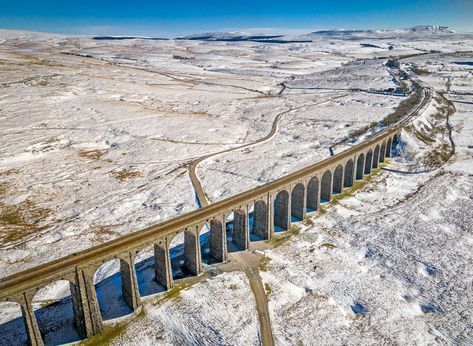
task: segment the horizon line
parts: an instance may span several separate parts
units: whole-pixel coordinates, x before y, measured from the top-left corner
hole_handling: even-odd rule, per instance
[[[273,35],[290,36],[305,35],[316,32],[331,31],[377,31],[375,30],[385,31],[406,30],[418,27],[428,27],[435,26],[450,29],[459,34],[473,34],[473,31],[466,31],[458,30],[451,26],[446,25],[428,24],[418,24],[418,25],[399,27],[383,27],[361,28],[352,27],[352,28],[337,27],[317,28],[312,29],[308,28],[297,28],[273,27],[253,28],[249,27],[243,28],[224,28],[212,30],[197,30],[187,34],[177,35],[145,35],[138,33],[135,34],[131,33],[122,34],[118,33],[77,33],[48,30],[25,29],[12,27],[0,27],[0,30],[7,31],[12,31],[49,34],[65,36],[92,37],[96,36],[101,37],[107,36],[112,37],[124,37],[150,39],[173,39],[202,34],[229,33],[235,33],[254,35]],[[81,31],[90,28],[104,29],[108,28],[123,29],[128,27],[121,25],[91,25],[89,26],[79,26],[75,27],[76,31]],[[136,31],[140,31],[138,28]]]

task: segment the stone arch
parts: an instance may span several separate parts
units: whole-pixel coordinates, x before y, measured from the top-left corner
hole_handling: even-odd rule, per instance
[[[239,208],[237,208],[231,212],[228,216],[226,220],[226,224],[227,244],[228,252],[235,252],[245,250],[247,246],[249,238],[248,225],[248,219],[244,210]]]
[[[363,153],[362,153],[358,156],[356,166],[356,180],[360,180],[363,179],[364,169],[364,159],[365,157]]]
[[[400,135],[401,137],[400,133],[396,133],[392,138],[392,144],[393,146],[397,145],[400,141]]]
[[[158,283],[157,274],[157,259],[158,257],[156,253],[157,252],[156,245],[150,245],[136,252],[134,261],[134,265],[136,274],[139,293],[141,297],[153,295],[162,292],[166,290],[166,288]]]
[[[378,167],[379,157],[379,152],[380,148],[377,144],[374,150],[373,157],[372,168],[376,168]]]
[[[232,212],[226,216],[225,223],[227,249],[229,253],[234,252],[242,250],[238,248],[233,241],[234,225],[234,213]]]
[[[346,187],[350,187],[353,185],[354,171],[354,164],[352,159],[348,160],[345,166],[344,173],[344,182],[343,186]]]
[[[320,195],[320,202],[322,203],[330,201],[331,197],[332,189],[332,174],[330,170],[327,170],[323,175],[321,180]]]
[[[129,290],[130,282],[126,279],[129,279],[127,275],[123,275],[123,271],[128,271],[128,263],[121,259],[114,258],[102,263],[96,270],[94,276],[94,281],[97,299],[101,316],[105,320],[113,319],[119,317],[129,314],[133,311],[129,300],[127,302],[127,293]]]
[[[305,188],[303,184],[301,183],[297,183],[299,184],[295,185],[291,193],[291,213],[292,221],[300,221],[304,219],[304,206]]]
[[[211,240],[210,238],[211,234],[210,229],[210,223],[206,223],[198,229],[199,235],[198,234],[198,239],[200,251],[200,255],[201,263],[202,265],[207,264],[211,264],[212,262],[211,249],[211,243],[210,245]]]
[[[250,209],[249,219],[250,237],[250,241],[257,240],[268,239],[268,212],[266,202],[262,200],[257,200]]]
[[[400,142],[401,135],[400,133],[396,133],[392,138],[391,155],[392,156],[397,154],[398,146]]]
[[[381,162],[381,163],[385,161],[386,149],[386,142],[383,142],[380,149],[379,158],[379,162]]]
[[[0,301],[0,311],[2,311],[2,315],[0,317],[0,345],[24,345],[28,344],[28,337],[25,319],[22,309],[21,305],[19,303],[12,301]]]
[[[309,180],[307,187],[306,200],[307,212],[317,211],[316,210],[318,209],[319,199],[319,181],[316,175]]]
[[[233,242],[243,250],[246,250],[249,246],[248,247],[249,241],[249,221],[247,213],[244,209],[240,208],[234,210],[233,214],[234,218]]]
[[[226,261],[227,257],[227,245],[226,232],[225,227],[223,222],[223,217],[215,218],[210,221],[210,255],[213,262],[222,262]]]
[[[81,304],[80,299],[73,299],[72,292],[76,291],[75,285],[67,280],[55,280],[38,290],[32,299],[32,303],[37,324],[43,340],[44,344],[62,344],[77,341],[81,339],[79,331],[83,323],[78,316],[74,314],[75,304]]]
[[[373,152],[371,149],[367,152],[366,156],[364,172],[364,174],[370,174],[371,172],[372,164]]]
[[[391,151],[392,143],[392,139],[390,138],[389,137],[387,141],[386,148],[385,157],[391,157]]]
[[[199,274],[201,262],[200,254],[199,233],[201,226],[197,225],[176,233],[173,237],[169,239],[169,251],[168,249],[171,271],[171,277],[173,281],[195,275]]]
[[[337,166],[334,172],[333,179],[333,193],[341,193],[343,186],[343,167],[341,164]]]
[[[285,190],[281,190],[276,196],[274,200],[274,228],[276,232],[280,231],[284,231],[288,230],[290,226],[289,211],[289,193]]]

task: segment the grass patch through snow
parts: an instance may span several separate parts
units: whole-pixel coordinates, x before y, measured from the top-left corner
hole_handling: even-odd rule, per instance
[[[130,323],[135,321],[144,317],[145,315],[144,307],[142,307],[141,311],[126,322],[113,324],[114,325],[105,326],[103,331],[101,333],[84,340],[79,344],[86,346],[96,346],[109,345],[126,330],[126,328]]]
[[[300,229],[296,226],[295,225],[291,225],[290,229],[285,232],[277,233],[274,234],[273,237],[265,241],[266,242],[271,244],[275,247],[277,247],[281,245],[292,237],[292,236],[297,235],[300,233]]]
[[[259,271],[266,272],[267,272],[269,268],[268,267],[269,263],[271,260],[271,258],[266,256],[261,260],[259,267]]]
[[[269,296],[272,292],[271,286],[267,283],[264,283],[264,287],[266,295],[267,296]]]
[[[379,169],[385,166],[385,164],[379,164],[378,167],[380,168],[372,169],[371,173],[363,178],[363,180],[357,181],[355,181],[352,187],[342,190],[342,192],[338,194],[332,196],[332,198],[328,204],[329,205],[333,205],[337,204],[340,200],[344,198],[353,196],[356,192],[364,188],[375,176],[379,174],[381,170]]]

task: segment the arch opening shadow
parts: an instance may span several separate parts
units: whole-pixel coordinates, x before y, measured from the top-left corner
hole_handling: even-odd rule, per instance
[[[193,273],[189,270],[189,266],[186,259],[185,254],[185,233],[186,232],[182,231],[175,235],[172,239],[169,246],[169,255],[171,265],[172,277],[173,281],[181,279],[188,277],[193,276]]]
[[[369,174],[371,173],[372,163],[373,154],[372,150],[369,150],[366,156],[365,166],[364,170],[364,174]]]
[[[342,165],[338,165],[335,170],[334,172],[333,181],[333,194],[337,194],[342,192],[343,184],[343,167]]]
[[[249,216],[250,241],[258,241],[262,240],[267,239],[268,227],[267,223],[268,223],[267,207],[265,202],[263,200],[259,200],[254,203],[250,209]]]
[[[306,208],[307,212],[313,212],[317,210],[318,209],[319,199],[319,182],[317,177],[312,177],[309,181],[308,186],[307,184]]]
[[[45,345],[54,345],[68,343],[77,341],[82,339],[76,327],[76,322],[74,319],[73,301],[71,291],[73,284],[66,280],[57,280],[45,286],[38,291],[33,298],[32,302],[35,315],[39,329]]]
[[[364,169],[364,154],[360,154],[358,158],[357,157],[356,174],[356,180],[361,180],[363,179]]]
[[[344,173],[344,182],[343,186],[345,187],[349,187],[353,186],[353,181],[354,175],[353,177],[354,171],[354,165],[353,160],[349,160],[346,164],[345,166]]]
[[[94,280],[97,298],[101,315],[104,321],[124,316],[133,312],[133,310],[128,306],[123,298],[122,285],[123,287],[123,277],[121,271],[121,259],[112,259],[102,264],[96,271],[94,276]]]
[[[139,252],[136,257],[134,262],[139,292],[141,297],[145,297],[166,291],[165,288],[157,282],[156,278],[156,274],[155,251],[154,246],[148,246]]]
[[[399,144],[400,140],[400,134],[395,134],[392,138],[392,145],[395,146],[398,144]]]
[[[387,142],[386,149],[385,157],[391,157],[391,155],[392,141],[390,137]]]
[[[322,203],[329,202],[331,198],[332,186],[332,174],[330,171],[326,171],[323,175],[321,181],[320,202]]]
[[[276,196],[274,200],[274,232],[283,232],[288,230],[290,226],[289,213],[289,193],[285,190],[281,190]]]
[[[215,262],[211,255],[211,250],[210,225],[207,223],[200,229],[199,234],[199,238],[201,257],[201,262],[204,264],[210,264],[215,263]]]
[[[401,149],[400,150],[401,144],[401,138],[400,134],[396,134],[392,137],[391,156],[391,157],[396,156],[398,156]]]
[[[0,345],[28,345],[28,337],[25,323],[21,307],[19,303],[8,301],[0,302],[0,311],[2,312],[0,315]]]
[[[304,216],[304,202],[305,188],[303,184],[302,183],[298,183],[293,189],[291,195],[291,221],[293,222],[297,222],[303,220]]]
[[[386,149],[386,144],[384,141],[383,144],[381,146],[380,151],[379,162],[382,163],[385,161]]]
[[[379,157],[379,152],[380,148],[378,144],[375,148],[373,155],[373,157],[372,168],[376,168],[378,167]]]
[[[227,252],[229,253],[243,251],[246,249],[238,243],[239,238],[238,234],[238,223],[239,223],[238,219],[241,218],[241,214],[234,211],[228,216],[225,225],[226,229],[227,243]]]
[[[67,343],[77,341],[82,339],[75,325],[73,309],[73,301],[71,291],[73,284],[65,280],[58,280],[45,286],[37,292],[33,299],[33,304],[36,320],[45,345],[50,345]]]

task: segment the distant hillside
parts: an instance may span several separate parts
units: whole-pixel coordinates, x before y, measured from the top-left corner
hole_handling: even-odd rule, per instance
[[[268,43],[300,43],[311,42],[316,38],[327,37],[345,39],[370,38],[393,38],[405,36],[417,37],[432,36],[440,36],[456,34],[456,32],[447,26],[429,25],[424,25],[403,29],[382,29],[350,30],[340,29],[316,31],[303,35],[275,35],[259,34],[257,35],[244,32],[212,32],[196,34],[175,38],[179,40],[221,41],[228,41],[235,42],[244,41]]]
[[[182,40],[191,40],[214,41],[233,41],[231,42],[240,41],[262,42],[267,43],[288,43],[311,42],[311,39],[301,39],[293,37],[282,35],[255,35],[243,32],[215,32],[213,33],[205,33],[186,36],[177,38],[177,39]]]
[[[425,25],[402,29],[381,29],[373,30],[375,29],[361,30],[342,30],[338,29],[332,30],[325,30],[312,32],[308,35],[315,36],[345,37],[347,36],[395,36],[417,34],[455,34],[455,31],[446,26],[430,25]]]

